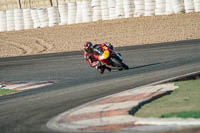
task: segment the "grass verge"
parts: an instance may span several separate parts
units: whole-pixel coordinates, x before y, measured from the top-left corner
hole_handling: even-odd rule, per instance
[[[12,94],[18,92],[15,90],[4,89],[0,89],[0,96]]]
[[[185,118],[187,117],[200,118],[200,93],[200,80],[191,80],[187,81],[175,82],[175,86],[176,85],[180,87],[177,89],[169,95],[162,97],[152,102],[141,107],[141,108],[137,113],[136,111],[135,116],[140,117],[181,117]]]
[[[160,117],[164,118],[176,117],[185,118],[200,118],[200,111],[189,111],[187,112],[178,112],[165,114]]]

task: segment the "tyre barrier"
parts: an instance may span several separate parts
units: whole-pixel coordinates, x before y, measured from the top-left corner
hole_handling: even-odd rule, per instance
[[[81,21],[85,23],[86,22],[92,22],[92,9],[91,2],[89,1],[82,1],[82,14],[83,12],[82,17],[83,21]]]
[[[48,13],[49,23],[49,27],[51,27],[55,26],[59,24],[59,16],[57,7],[53,6],[55,7],[52,7],[48,8]]]
[[[11,31],[15,30],[15,26],[14,15],[14,10],[7,10],[6,13],[7,29],[7,31]]]
[[[123,6],[125,18],[129,18],[133,16],[134,8],[133,9],[134,6],[133,1],[128,0],[124,0],[123,2]]]
[[[7,30],[7,26],[6,15],[6,11],[0,11],[0,19],[1,17],[0,26],[0,32],[6,31]]]
[[[155,15],[155,0],[144,0],[145,10],[145,15],[143,16],[151,16]]]
[[[91,2],[91,6],[93,11],[92,19],[93,21],[97,21],[102,19],[101,12],[101,3],[100,5],[101,1],[99,0],[94,0]]]
[[[101,0],[101,8],[102,20],[109,20],[109,11],[108,4],[108,0]]]
[[[31,14],[31,9],[25,9],[23,10],[24,24],[24,29],[32,29],[33,27],[33,22]]]
[[[60,24],[63,25],[68,23],[68,8],[67,4],[60,4],[62,5],[58,5],[58,8],[60,16]]]
[[[77,6],[76,19],[76,23],[82,23],[82,3],[79,1],[77,1]]]
[[[68,4],[68,24],[75,24],[76,20],[76,3],[75,2],[71,2],[69,3]]]
[[[182,13],[184,10],[184,4],[183,0],[172,0],[171,3],[172,1],[172,5],[173,11],[175,14]]]
[[[117,19],[124,18],[124,14],[123,1],[121,0],[116,0],[115,11],[115,15]]]
[[[21,9],[15,9],[14,11],[14,15],[15,29],[17,31],[25,29],[24,28],[24,21],[23,10]]]
[[[184,5],[186,14],[187,13],[194,12],[194,4],[193,0],[184,0]]]
[[[134,0],[135,9],[134,16],[135,17],[139,17],[144,15],[145,11],[145,7],[144,0]]]
[[[109,16],[109,19],[115,19],[116,18],[115,15],[115,9],[116,1],[114,0],[108,0]]]
[[[155,6],[155,15],[164,15],[165,13],[166,1],[160,0],[156,0],[155,3],[156,1]]]
[[[200,12],[200,0],[194,0],[194,6],[195,12]]]
[[[40,26],[41,28],[48,27],[49,26],[49,22],[47,10],[46,8],[39,8],[38,10],[37,8],[38,17],[39,15]]]
[[[83,23],[102,20],[116,19],[145,16],[177,14],[181,13],[200,12],[200,0],[78,0],[76,1],[60,4],[56,7],[42,8],[20,9],[9,10],[5,11],[0,11],[0,32],[18,30],[37,28],[52,27],[52,26],[68,24]]]
[[[172,5],[172,1],[170,0],[166,0],[166,6],[165,11],[166,9],[165,14],[168,15],[175,13],[173,11]]]
[[[31,15],[33,22],[33,28],[39,28],[40,27],[40,23],[39,16],[37,10],[38,9],[31,9]]]

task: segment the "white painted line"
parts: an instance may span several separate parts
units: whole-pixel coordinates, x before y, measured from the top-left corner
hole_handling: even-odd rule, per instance
[[[143,124],[158,125],[179,125],[183,126],[194,125],[200,125],[200,119],[186,118],[182,119],[184,118],[159,118],[161,119],[157,118],[146,118],[144,119],[139,119],[134,123],[139,124]]]

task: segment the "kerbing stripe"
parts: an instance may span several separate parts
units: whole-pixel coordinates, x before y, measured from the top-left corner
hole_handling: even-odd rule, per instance
[[[142,94],[135,95],[134,93],[134,95],[122,96],[116,97],[112,97],[105,99],[102,100],[98,102],[93,104],[94,105],[95,104],[99,104],[112,103],[116,103],[128,101],[140,101],[144,99],[145,98],[147,98],[153,94],[145,93],[144,93]]]
[[[148,122],[142,120],[142,118],[138,118],[131,115],[129,113],[133,108],[138,107],[139,104],[144,104],[149,101],[164,95],[167,94],[172,91],[179,87],[172,85],[174,84],[167,84],[169,85],[165,85],[149,86],[141,89],[135,89],[130,91],[130,90],[109,96],[92,102],[78,107],[74,109],[64,113],[58,116],[52,121],[51,121],[46,125],[50,128],[53,129],[57,129],[61,131],[67,131],[71,129],[73,131],[114,131],[118,131],[123,128],[132,128],[136,126],[147,126]],[[153,120],[149,122],[151,125],[154,121]]]
[[[100,105],[88,106],[84,108],[78,110],[70,114],[73,115],[81,114],[85,113],[98,112],[100,110],[104,111],[113,110],[121,108],[121,109],[126,108],[128,108],[138,105],[138,102],[136,101],[128,101],[119,103],[112,104],[114,103],[104,104]]]
[[[138,126],[145,126],[143,125],[136,125],[135,122],[130,122],[128,123],[114,124],[105,125],[101,126],[93,126],[86,128],[81,129],[83,130],[87,130],[85,131],[89,130],[102,131],[112,131],[110,130],[115,131],[116,131],[122,128],[126,128],[131,127],[132,128]]]
[[[7,89],[14,89],[18,88],[29,85],[31,83],[22,83],[20,84],[15,84],[7,86],[4,87]]]
[[[55,83],[52,81],[43,81],[41,82],[12,82],[4,83],[3,85],[4,87],[2,88],[8,89],[23,90],[34,88],[36,88],[44,86]]]
[[[131,94],[140,95],[138,94],[145,93],[151,93],[159,90],[162,91],[162,90],[165,91],[170,90],[168,91],[173,90],[179,87],[177,86],[176,86],[172,83],[169,84],[160,85],[152,86],[147,86],[145,87],[141,90],[140,88],[136,89],[128,90],[124,92],[117,94],[112,95],[112,97],[127,96],[129,96]]]
[[[60,123],[71,122],[83,120],[93,119],[98,118],[107,117],[116,116],[123,115],[127,115],[129,114],[129,110],[132,108],[127,108],[125,109],[118,109],[114,110],[102,111],[89,113],[81,114],[67,116],[66,118],[61,118],[61,120],[57,121]]]
[[[18,81],[16,82],[10,82],[2,83],[3,85],[8,86],[18,84],[22,84],[27,82]]]
[[[119,116],[107,117],[92,119],[87,120],[83,120],[72,122],[71,123],[71,124],[80,125],[100,126],[111,124],[118,124],[125,123],[134,122],[138,119],[130,115],[121,115]]]
[[[27,89],[36,88],[44,86],[51,84],[53,83],[45,82],[41,82],[39,83],[30,83],[26,85],[20,87],[16,87],[15,90],[23,90]]]

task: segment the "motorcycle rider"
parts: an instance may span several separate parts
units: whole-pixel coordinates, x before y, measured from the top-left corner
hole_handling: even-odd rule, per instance
[[[111,71],[111,68],[108,67],[101,62],[101,60],[107,59],[109,57],[109,53],[108,48],[113,49],[113,46],[109,43],[100,44],[96,44],[93,46],[94,45],[90,42],[86,42],[84,45],[84,57],[87,62],[88,62],[91,67],[95,67],[99,72],[103,74],[106,68],[109,71]],[[104,49],[103,53],[100,52],[100,49]]]

